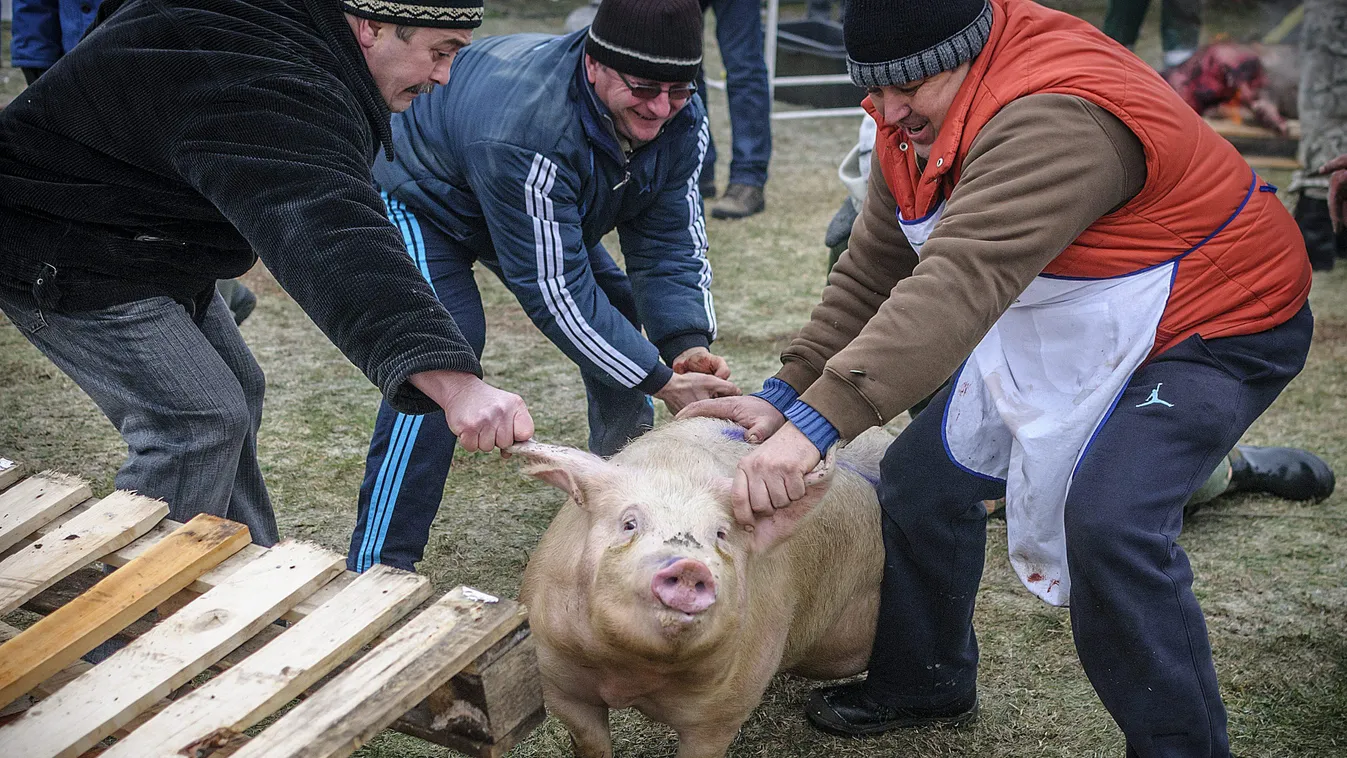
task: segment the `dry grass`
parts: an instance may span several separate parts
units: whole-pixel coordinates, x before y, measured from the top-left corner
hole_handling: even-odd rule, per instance
[[[1340,495],[1314,507],[1255,497],[1234,497],[1192,518],[1183,538],[1198,574],[1197,591],[1207,612],[1236,754],[1273,757],[1347,755],[1347,585],[1347,559],[1340,545],[1347,536],[1347,499]],[[956,731],[925,730],[854,742],[827,737],[807,726],[800,709],[811,683],[782,676],[730,749],[735,758],[835,756],[1119,756],[1124,752],[1120,734],[1095,697],[1074,656],[1066,612],[1043,605],[1021,588],[1007,565],[1004,527],[993,521],[976,623],[982,645],[982,717],[974,727]],[[258,309],[242,330],[271,381],[259,447],[284,534],[345,550],[378,396],[263,271],[247,276],[259,296]],[[744,221],[709,223],[722,339],[719,344],[745,389],[755,389],[774,370],[779,346],[806,317],[820,289],[826,265],[821,233],[843,194],[833,172],[856,135],[851,120],[778,123],[767,213]],[[512,464],[487,455],[458,455],[422,569],[442,591],[461,583],[513,597],[529,552],[560,502],[555,492],[518,475]],[[0,454],[84,476],[105,494],[124,453],[122,442],[86,396],[5,323],[0,324]],[[1317,451],[1342,472],[1347,464],[1347,269],[1317,277],[1312,301],[1319,322],[1309,366],[1273,408],[1248,432],[1248,442],[1300,445]],[[489,379],[527,398],[542,438],[583,446],[585,426],[581,383],[573,366],[533,328],[501,285],[482,276],[491,334],[485,359]],[[614,715],[619,756],[673,756],[676,747],[670,731],[633,713]],[[493,15],[484,31],[554,30],[571,3],[515,3],[528,14]],[[387,732],[357,754],[370,758],[412,758],[449,752]],[[569,755],[568,739],[555,720],[510,754],[518,758]],[[723,94],[712,97],[715,135],[729,146]],[[1142,47],[1155,47],[1153,18]]]

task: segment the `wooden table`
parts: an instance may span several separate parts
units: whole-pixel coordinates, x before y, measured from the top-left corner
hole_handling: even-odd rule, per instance
[[[166,519],[166,504],[123,491],[95,500],[86,482],[49,471],[25,478],[21,467],[0,457],[0,619],[22,609],[43,615],[23,631],[0,621],[0,756],[140,758],[218,757],[321,758],[347,756],[388,725],[470,755],[497,758],[530,732],[544,717],[534,649],[522,606],[461,586],[416,611],[433,593],[425,577],[380,565],[360,575],[343,570],[344,557],[314,544],[288,540],[268,549],[250,543],[246,526],[204,514],[182,524]],[[95,666],[80,657],[114,636],[127,644]],[[299,698],[300,703],[253,737],[242,732]]]

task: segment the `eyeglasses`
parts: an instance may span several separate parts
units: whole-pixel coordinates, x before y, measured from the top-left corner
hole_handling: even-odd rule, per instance
[[[633,84],[622,72],[614,70],[634,97],[640,100],[648,101],[658,98],[660,94],[664,93],[668,95],[670,102],[681,102],[688,99],[697,92],[697,88],[693,82],[672,84],[666,89],[656,84]]]

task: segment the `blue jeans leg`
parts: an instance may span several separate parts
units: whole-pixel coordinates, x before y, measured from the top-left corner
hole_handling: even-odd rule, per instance
[[[614,385],[606,380],[581,372],[587,395],[590,451],[604,457],[612,456],[631,440],[653,427],[653,406],[650,396],[638,390]],[[591,247],[590,258],[591,269],[597,284],[613,306],[635,325],[640,326],[630,280],[601,245]]]
[[[1085,452],[1074,475],[1065,513],[1073,637],[1084,669],[1100,698],[1127,737],[1127,755],[1137,758],[1223,758],[1229,755],[1225,710],[1220,697],[1203,614],[1192,589],[1193,571],[1179,540],[1184,505],[1220,461],[1302,367],[1310,344],[1312,317],[1307,306],[1288,322],[1263,333],[1205,341],[1194,335],[1136,371],[1113,411]]]
[[[246,524],[255,543],[269,546],[279,539],[275,518],[256,455],[256,436],[261,420],[265,381],[261,370],[240,335],[226,304],[216,294],[197,319],[170,297],[154,297],[91,311],[67,311],[41,307],[21,282],[0,283],[0,307],[35,346],[84,390],[118,429],[129,451],[114,485],[168,502],[172,519],[183,521],[204,512]]]
[[[347,569],[364,572],[378,562],[411,571],[423,557],[431,526],[440,505],[456,442],[442,411],[419,416],[399,413],[382,400],[366,460],[366,468],[359,495],[357,520],[348,552]],[[429,281],[476,353],[481,356],[485,340],[485,317],[472,269],[474,257],[431,224],[421,220],[401,203],[386,196],[390,219],[402,232],[410,256]]]
[[[764,40],[761,18],[761,3],[757,0],[713,0],[711,7],[715,13],[717,42],[727,75],[727,95],[732,134],[732,151],[729,182],[757,187],[765,186],[772,149],[771,128],[771,104],[766,62],[763,55]],[[714,175],[715,149],[713,141],[708,147],[703,166],[702,182],[710,181]]]

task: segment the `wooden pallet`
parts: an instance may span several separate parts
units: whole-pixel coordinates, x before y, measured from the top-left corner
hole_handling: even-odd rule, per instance
[[[42,616],[23,631],[0,621],[0,756],[47,758],[102,755],[106,758],[338,757],[348,755],[387,726],[480,758],[497,758],[534,729],[544,716],[535,652],[521,605],[460,586],[413,614],[432,593],[426,578],[380,565],[360,576],[343,570],[344,557],[313,544],[287,540],[269,549],[250,544],[246,526],[204,514],[184,524],[166,519],[166,504],[122,491],[94,500],[85,482],[49,471],[24,478],[22,467],[0,457],[0,619],[19,609]],[[113,637],[126,645],[95,666],[80,657]],[[243,732],[298,698],[303,701],[253,737]]]

